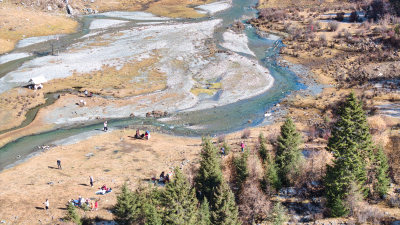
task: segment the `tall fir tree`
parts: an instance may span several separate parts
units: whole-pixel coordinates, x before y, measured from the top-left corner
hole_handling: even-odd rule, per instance
[[[128,189],[126,182],[122,187],[121,193],[117,196],[117,203],[114,207],[114,208],[113,212],[115,217],[115,221],[122,225],[126,224],[127,225],[132,224],[136,219],[137,214],[140,212],[140,207],[138,199],[138,196],[133,193],[133,192]]]
[[[198,212],[199,212],[198,217],[198,225],[211,225],[211,216],[210,212],[209,205],[207,198],[204,198],[204,200],[202,202]]]
[[[209,138],[203,138],[200,166],[198,173],[195,179],[195,185],[197,192],[197,196],[199,200],[203,200],[206,196],[211,206],[214,202],[214,189],[219,186],[222,182],[222,171],[219,157],[218,156],[218,151]]]
[[[303,158],[300,150],[300,146],[302,142],[302,139],[300,134],[297,130],[291,118],[288,118],[281,127],[281,132],[278,138],[278,144],[275,158],[278,171],[278,175],[281,181],[283,186],[288,186],[292,185],[290,175],[295,175],[300,172],[300,168],[301,162]]]
[[[188,181],[182,172],[178,167],[174,171],[175,175],[171,182],[166,185],[166,189],[162,193],[162,204],[164,208],[164,224],[174,224],[179,225],[192,224],[196,224],[197,218],[197,206],[198,202],[195,196],[194,190],[190,185]]]
[[[211,221],[213,225],[237,225],[241,224],[238,217],[238,209],[236,205],[234,195],[227,183],[223,181],[215,188],[214,195],[214,201],[210,208],[211,208]]]
[[[332,134],[328,141],[327,150],[333,153],[334,158],[333,165],[328,165],[325,180],[327,202],[327,206],[331,209],[331,215],[335,217],[347,215],[349,210],[348,210],[344,201],[346,199],[351,182],[354,182],[365,198],[368,190],[365,186],[367,179],[367,170],[373,157],[372,152],[372,143],[367,122],[365,113],[362,108],[362,104],[355,96],[352,92],[344,103],[337,112],[339,117],[332,129]]]
[[[249,173],[247,163],[249,153],[247,149],[245,152],[238,157],[236,157],[233,159],[233,163],[235,171],[235,179],[236,187],[238,188],[238,192],[235,194],[239,194],[242,190],[242,187],[244,183],[249,175]]]
[[[272,187],[273,191],[276,191],[280,189],[282,185],[278,175],[277,167],[275,161],[269,152],[267,152],[266,163],[265,161],[264,168],[264,175],[262,181],[261,186],[264,191],[268,193],[272,190],[271,189]]]
[[[262,161],[265,162],[267,159],[267,153],[266,142],[265,138],[262,133],[260,133],[259,138],[259,155]]]
[[[374,158],[375,160],[375,178],[376,180],[374,186],[374,192],[375,192],[382,198],[383,196],[387,194],[389,187],[390,183],[390,179],[388,175],[389,166],[387,158],[384,152],[382,147],[379,147]]]

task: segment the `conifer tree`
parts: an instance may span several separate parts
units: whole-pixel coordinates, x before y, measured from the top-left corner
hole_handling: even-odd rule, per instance
[[[365,187],[365,183],[367,179],[367,171],[369,163],[373,157],[372,152],[372,143],[367,122],[365,113],[362,108],[362,103],[355,97],[354,93],[351,93],[342,107],[338,111],[339,117],[332,130],[332,134],[328,141],[327,150],[333,153],[334,158],[332,166],[328,165],[325,180],[327,202],[327,206],[331,209],[331,215],[336,217],[347,215],[349,210],[345,207],[344,200],[346,199],[350,185],[353,181],[365,198],[368,191]]]
[[[206,196],[211,206],[214,202],[214,189],[222,183],[222,171],[220,163],[220,160],[218,156],[218,152],[215,146],[214,146],[209,138],[203,138],[200,166],[198,173],[195,179],[195,185],[197,192],[197,196],[199,200],[203,200]]]
[[[265,145],[265,141],[266,142],[264,137],[262,133],[260,133],[259,138],[259,145],[260,143],[259,149],[259,153],[260,157],[263,162],[267,160],[267,149]]]
[[[182,172],[179,168],[174,168],[175,175],[171,182],[166,185],[166,189],[162,194],[162,203],[164,207],[164,224],[175,224],[179,225],[190,224],[196,224],[197,216],[197,206],[198,202],[195,196],[194,189],[190,187],[190,185],[188,181]]]
[[[380,198],[387,194],[389,187],[390,182],[390,178],[388,176],[388,171],[389,167],[386,155],[383,151],[382,147],[379,147],[374,158],[375,160],[375,177],[376,181],[374,185],[374,191],[379,194]]]
[[[205,198],[202,202],[202,203],[199,209],[198,222],[197,224],[200,225],[211,225],[211,216],[210,212],[209,205],[207,198]]]
[[[211,206],[211,221],[213,225],[236,225],[241,224],[238,218],[238,210],[235,202],[234,195],[227,183],[223,181],[222,183],[215,188],[214,197],[214,202]]]
[[[291,185],[290,174],[298,174],[300,171],[300,167],[302,159],[302,154],[299,148],[302,141],[300,133],[297,131],[295,126],[291,118],[288,118],[281,127],[281,133],[278,139],[278,144],[275,158],[279,177],[283,185],[287,186]]]
[[[272,157],[270,153],[267,152],[266,163],[264,164],[264,168],[265,172],[262,181],[262,187],[264,191],[269,191],[271,187],[276,191],[280,189],[282,185],[278,175],[277,167],[275,161]]]
[[[282,225],[286,223],[289,219],[289,218],[287,214],[287,209],[279,202],[277,202],[272,209],[272,211],[268,218],[272,225]]]
[[[138,200],[138,196],[131,192],[127,186],[126,182],[122,187],[121,193],[117,196],[117,203],[114,207],[114,211],[113,212],[115,216],[115,220],[120,224],[132,224],[136,219],[137,214],[140,212],[140,206]]]
[[[240,193],[242,188],[243,183],[244,183],[249,175],[249,173],[247,165],[248,156],[249,154],[247,149],[241,156],[233,159],[233,163],[235,168],[235,174],[236,180],[235,178],[236,185],[238,189],[238,193]]]
[[[65,219],[74,223],[78,225],[81,225],[82,223],[80,216],[77,211],[75,206],[71,203],[69,203],[67,207],[67,217],[66,215]]]

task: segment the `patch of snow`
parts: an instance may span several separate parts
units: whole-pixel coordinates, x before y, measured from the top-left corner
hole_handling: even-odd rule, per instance
[[[7,54],[0,56],[0,64],[2,64],[15,60],[31,56],[31,54],[27,53],[10,53],[12,54]]]
[[[168,20],[171,18],[163,17],[155,16],[155,15],[150,13],[144,12],[138,12],[140,11],[132,12],[113,11],[111,12],[107,12],[98,14],[98,15],[102,15],[108,17],[118,18],[132,20],[143,20],[147,21],[148,20],[153,21],[164,20]]]
[[[227,9],[231,7],[231,2],[229,1],[218,1],[220,2],[216,2],[208,4],[202,5],[195,7],[199,13],[212,15],[216,13]]]
[[[231,30],[229,30],[223,34],[224,43],[220,45],[225,48],[235,52],[243,53],[254,56],[256,55],[249,49],[248,44],[248,38],[245,34],[241,33],[241,34],[236,33]]]
[[[105,28],[114,27],[118,25],[120,25],[129,21],[116,20],[108,19],[96,19],[91,22],[89,29],[93,30],[94,29],[101,29]]]
[[[46,36],[32,37],[20,40],[17,45],[16,47],[19,48],[26,47],[31,45],[56,39],[65,35],[49,35],[51,36]]]

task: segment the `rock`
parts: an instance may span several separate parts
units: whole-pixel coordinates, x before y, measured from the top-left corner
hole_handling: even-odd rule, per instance
[[[94,3],[96,1],[94,0],[90,0],[91,3]]]
[[[68,3],[66,6],[67,12],[68,14],[73,15],[74,14],[73,9]]]
[[[50,11],[52,11],[52,7],[49,5],[48,7],[47,5],[47,10]]]
[[[94,11],[90,8],[88,8],[86,9],[89,14],[92,14],[93,12]]]
[[[131,118],[134,118],[135,116],[134,112],[133,114],[132,112],[130,115]]]

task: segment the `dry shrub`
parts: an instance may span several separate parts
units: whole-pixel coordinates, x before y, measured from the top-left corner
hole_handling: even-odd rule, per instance
[[[328,23],[328,27],[331,32],[336,32],[339,26],[339,23],[335,21],[332,21]]]
[[[400,208],[400,199],[397,195],[393,195],[389,197],[387,201],[388,205],[393,208]]]
[[[392,178],[396,183],[400,183],[400,155],[398,152],[400,148],[400,136],[398,135],[394,135],[389,138],[389,142],[386,146],[385,151],[386,149],[386,155],[387,155],[390,168],[390,174]]]
[[[244,224],[252,224],[254,220],[254,222],[258,223],[264,220],[268,216],[271,204],[264,193],[262,191],[260,187],[260,179],[262,175],[263,171],[261,163],[257,156],[253,154],[248,158],[249,176],[243,186],[242,192],[239,197],[239,211],[240,217]]]
[[[381,133],[385,131],[387,127],[387,125],[385,121],[384,121],[382,117],[378,116],[373,116],[368,118],[368,123],[370,127],[370,130],[372,134]]]
[[[245,129],[242,133],[241,138],[244,139],[248,139],[250,137],[251,133],[250,129]]]
[[[224,135],[219,135],[217,138],[217,142],[220,143],[221,143],[225,142],[226,136]]]
[[[315,181],[321,181],[324,176],[325,176],[327,164],[331,163],[332,159],[332,155],[327,151],[323,149],[324,150],[312,151],[309,157],[305,159],[304,163],[301,167],[301,176],[295,177],[296,178],[295,183],[297,187],[305,186],[310,187],[312,187],[312,182]]]

